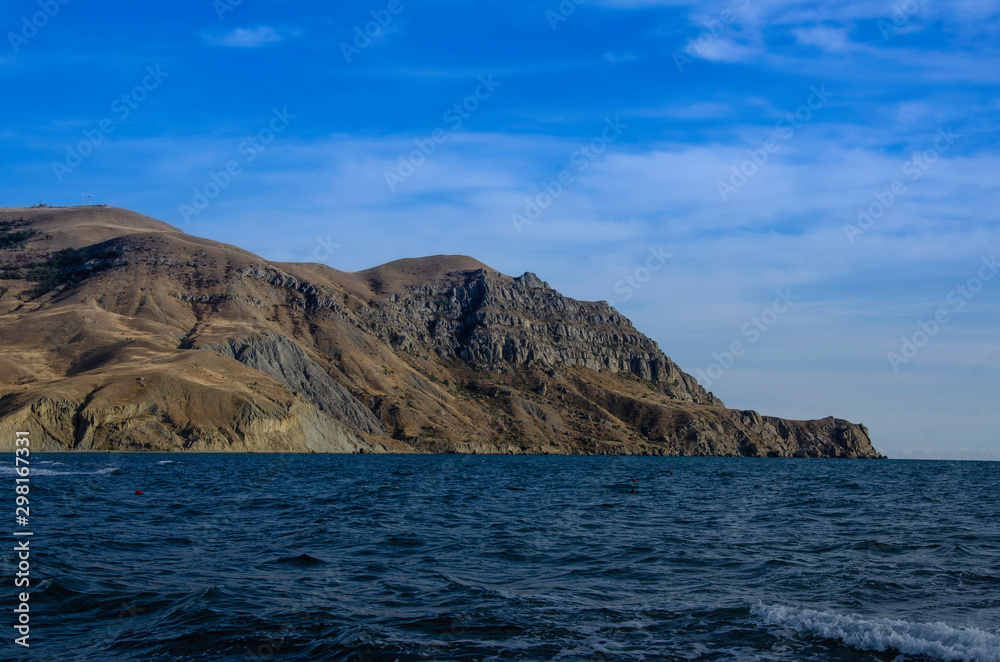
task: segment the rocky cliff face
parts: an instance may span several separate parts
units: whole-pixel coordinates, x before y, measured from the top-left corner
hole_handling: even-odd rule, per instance
[[[565,298],[531,273],[512,279],[469,258],[450,256],[403,260],[363,272],[346,273],[318,265],[273,264],[237,248],[189,236],[163,223],[120,209],[86,208],[0,210],[0,402],[0,439],[9,446],[15,429],[31,429],[35,448],[94,450],[190,450],[364,452],[566,453],[844,457],[878,457],[863,426],[832,418],[815,421],[788,421],[725,408],[609,305]]]
[[[562,296],[531,272],[513,279],[484,268],[447,274],[435,282],[406,287],[403,292],[389,292],[368,315],[400,351],[426,346],[442,359],[459,359],[478,369],[499,373],[513,366],[539,365],[547,370],[568,365],[627,374],[657,385],[666,396],[681,401],[721,406],[722,402],[708,393],[661,352],[655,342],[637,332],[629,321],[604,302],[580,302]],[[393,269],[393,264],[365,275],[384,290],[381,272]]]

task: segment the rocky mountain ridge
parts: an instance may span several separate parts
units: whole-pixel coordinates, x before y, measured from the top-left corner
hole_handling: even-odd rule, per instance
[[[320,265],[272,263],[238,248],[190,236],[171,226],[128,211],[102,207],[0,209],[0,405],[0,436],[8,443],[15,429],[31,429],[38,449],[371,452],[560,453],[837,457],[878,457],[864,426],[831,417],[817,421],[789,421],[726,408],[606,302],[579,302],[561,295],[532,273],[510,278],[468,257],[446,256],[402,260],[352,274]]]

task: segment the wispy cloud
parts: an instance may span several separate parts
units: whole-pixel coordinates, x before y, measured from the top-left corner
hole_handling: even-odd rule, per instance
[[[843,52],[851,50],[851,43],[847,29],[827,26],[812,26],[814,27],[795,29],[792,32],[800,44],[818,47],[829,52]]]
[[[736,62],[747,59],[759,52],[754,49],[731,39],[717,39],[692,49],[688,52],[693,56],[709,61],[722,62]]]
[[[261,26],[254,29],[239,28],[222,36],[203,35],[207,42],[220,46],[239,48],[255,48],[272,43],[280,42],[283,38],[274,28],[267,26]]]

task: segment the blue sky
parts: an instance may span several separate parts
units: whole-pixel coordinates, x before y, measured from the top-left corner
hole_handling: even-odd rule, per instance
[[[98,202],[132,209],[276,260],[321,262],[352,271],[402,257],[443,253],[469,254],[512,276],[531,270],[565,294],[587,300],[608,299],[730,406],[798,419],[835,415],[868,424],[877,448],[893,457],[1000,459],[999,279],[991,262],[1000,247],[998,120],[1000,116],[1000,2],[831,2],[598,0],[511,3],[383,0],[332,7],[325,3],[210,0],[159,7],[140,3],[38,0],[0,3],[0,75],[5,93],[0,114],[0,206],[80,204],[84,192]]]

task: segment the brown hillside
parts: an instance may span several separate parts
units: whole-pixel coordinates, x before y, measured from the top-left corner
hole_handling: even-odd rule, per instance
[[[15,430],[30,429],[36,449],[374,452],[571,453],[877,457],[864,427],[833,418],[807,422],[783,420],[725,408],[609,305],[565,298],[531,273],[513,279],[465,256],[438,256],[402,260],[353,274],[320,265],[271,263],[242,249],[195,237],[146,216],[107,207],[0,209],[0,436],[9,447]]]

